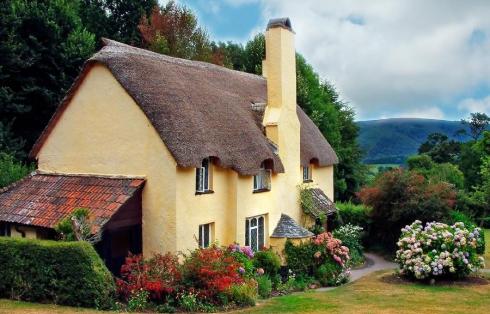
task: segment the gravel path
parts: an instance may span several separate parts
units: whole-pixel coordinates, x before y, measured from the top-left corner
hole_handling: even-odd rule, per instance
[[[375,254],[369,253],[365,253],[366,260],[366,264],[363,268],[355,269],[351,270],[350,282],[353,282],[361,278],[366,275],[379,270],[389,269],[393,269],[397,267],[397,264],[387,261],[380,256]],[[322,287],[315,290],[318,291],[329,291],[338,287]]]

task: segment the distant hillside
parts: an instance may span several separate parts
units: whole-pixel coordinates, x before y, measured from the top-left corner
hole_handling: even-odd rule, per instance
[[[453,121],[409,118],[397,118],[395,119],[388,119],[365,121],[359,121],[360,132],[359,141],[361,146],[366,153],[364,163],[381,164],[396,163],[400,164],[404,162],[407,157],[417,153],[418,148],[426,139],[429,134],[437,132],[445,134],[450,138],[467,141],[468,137],[456,136],[456,132],[463,127],[460,121]]]

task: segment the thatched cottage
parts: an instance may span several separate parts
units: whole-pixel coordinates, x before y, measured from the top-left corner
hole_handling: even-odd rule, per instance
[[[31,157],[37,161],[38,171],[5,189],[0,196],[0,235],[52,238],[54,226],[76,208],[87,208],[103,237],[98,247],[110,267],[116,267],[128,252],[150,254],[154,252],[183,251],[217,241],[222,245],[234,242],[251,246],[256,250],[263,246],[273,246],[280,250],[286,238],[307,238],[312,234],[303,227],[315,219],[305,219],[300,204],[298,186],[304,182],[311,186],[320,211],[331,209],[333,196],[333,167],[338,157],[316,126],[296,104],[296,77],[294,36],[289,19],[276,19],[269,22],[266,33],[266,58],[263,62],[263,76],[249,74],[206,63],[179,59],[136,48],[107,39],[103,48],[86,62],[79,76],[31,151]]]

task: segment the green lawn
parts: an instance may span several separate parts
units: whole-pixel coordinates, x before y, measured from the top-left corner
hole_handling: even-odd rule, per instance
[[[390,271],[381,271],[365,277],[356,282],[331,291],[323,292],[311,292],[296,294],[269,300],[254,308],[241,311],[243,313],[359,313],[427,313],[433,314],[441,313],[489,313],[490,305],[490,284],[469,286],[430,286],[419,284],[395,284],[382,281],[382,277],[390,273]]]
[[[490,229],[486,229],[484,230],[485,234],[486,247],[485,252],[485,260],[486,268],[489,269],[490,269]]]
[[[428,313],[432,314],[443,313],[489,313],[490,303],[490,284],[484,285],[460,286],[430,286],[419,284],[408,284],[388,283],[382,279],[392,271],[382,271],[367,276],[355,282],[327,292],[313,292],[297,293],[292,295],[270,299],[265,301],[260,301],[256,307],[237,311],[241,313],[374,313]],[[31,303],[0,300],[0,313],[18,314],[25,313],[48,314],[89,313],[100,314],[108,312],[102,312],[49,305],[29,304]]]

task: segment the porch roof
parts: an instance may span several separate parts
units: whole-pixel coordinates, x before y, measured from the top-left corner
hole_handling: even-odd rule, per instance
[[[87,208],[97,230],[101,228],[135,193],[142,188],[145,182],[144,178],[111,177],[88,175],[52,174],[35,172],[25,178],[0,191],[0,221],[49,228],[53,228],[63,219],[67,217],[77,208]]]
[[[286,238],[290,239],[299,238],[306,238],[314,236],[314,234],[308,230],[299,225],[296,221],[286,214],[282,214],[280,219],[278,223],[271,236],[273,238]]]

